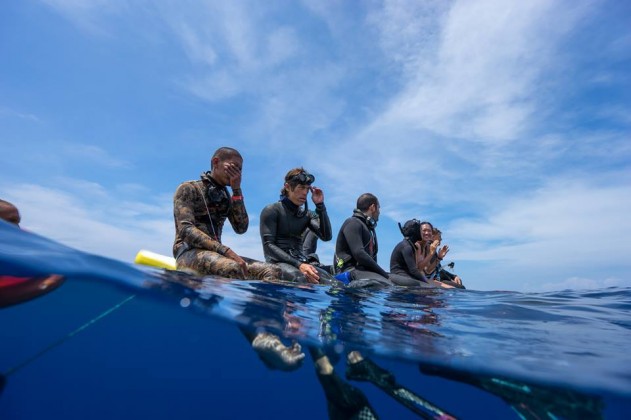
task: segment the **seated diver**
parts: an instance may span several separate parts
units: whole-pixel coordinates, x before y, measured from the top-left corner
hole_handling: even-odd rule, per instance
[[[345,220],[341,227],[336,240],[334,263],[336,278],[352,287],[386,287],[394,285],[408,286],[411,280],[394,273],[387,273],[377,262],[378,245],[376,232],[376,228],[380,213],[380,204],[378,198],[370,193],[365,193],[358,197],[353,215]]]
[[[279,279],[281,274],[280,269],[276,265],[257,261],[243,257],[222,243],[221,237],[224,224],[227,219],[236,233],[241,234],[247,231],[249,221],[241,188],[243,158],[237,150],[229,147],[221,147],[215,151],[211,159],[211,170],[203,173],[200,180],[184,182],[178,187],[174,197],[175,238],[173,252],[179,270],[191,271],[201,275],[214,275],[230,278],[264,280],[271,281]],[[301,365],[304,355],[298,345],[285,346],[278,336],[264,332],[252,332],[241,328],[243,333],[259,356],[269,368],[284,370],[296,369]],[[232,196],[228,190],[228,186],[232,189]]]
[[[184,182],[178,187],[173,199],[175,228],[175,238],[173,246],[173,253],[179,270],[183,269],[203,275],[215,275],[230,278],[264,280],[278,279],[280,272],[276,266],[240,256],[233,250],[222,243],[222,232],[225,221],[228,220],[237,234],[244,234],[248,230],[249,220],[241,187],[243,158],[237,150],[229,147],[218,148],[211,158],[211,170],[202,173],[200,180]],[[228,185],[232,189],[232,196],[228,190]]]
[[[399,223],[399,227],[404,237],[404,239],[396,245],[391,254],[390,267],[390,271],[403,277],[409,279],[409,284],[403,284],[407,286],[430,287],[440,287],[449,288],[453,287],[435,280],[430,280],[416,267],[416,242],[421,241],[421,222],[415,219],[406,221],[403,227]]]
[[[311,230],[320,240],[329,241],[332,237],[331,225],[324,203],[324,194],[321,189],[312,185],[316,177],[306,172],[303,168],[294,168],[286,174],[280,200],[267,206],[262,210],[260,218],[260,232],[266,261],[277,265],[282,271],[281,279],[289,281],[328,284],[335,282],[330,273],[311,262],[303,252],[303,232],[307,229]],[[316,207],[315,215],[308,211],[307,196],[310,191],[312,200]]]

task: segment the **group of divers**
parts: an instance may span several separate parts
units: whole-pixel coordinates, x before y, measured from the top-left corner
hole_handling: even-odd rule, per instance
[[[405,238],[392,251],[389,273],[377,263],[378,244],[376,228],[380,213],[379,199],[371,193],[360,194],[353,215],[344,221],[337,235],[333,265],[323,265],[315,252],[318,240],[329,241],[334,237],[324,200],[323,190],[313,185],[315,177],[302,168],[294,168],[287,172],[280,194],[280,200],[264,207],[260,216],[260,232],[265,262],[256,261],[239,255],[220,241],[226,218],[239,235],[248,229],[248,217],[241,188],[241,171],[243,160],[237,149],[222,146],[211,157],[211,170],[203,173],[200,180],[181,183],[174,196],[175,238],[173,252],[178,269],[191,271],[198,274],[252,280],[279,280],[301,283],[328,284],[341,282],[350,287],[386,287],[390,286],[464,288],[461,279],[443,268],[441,262],[449,250],[448,245],[441,246],[440,232],[429,223],[412,219],[399,226]],[[309,211],[307,198],[310,191],[316,211]]]
[[[315,251],[318,238],[326,242],[332,239],[331,225],[324,203],[324,191],[312,185],[316,178],[301,168],[292,169],[286,174],[280,200],[265,207],[261,212],[260,229],[265,258],[263,262],[240,256],[221,242],[222,227],[227,218],[236,233],[245,233],[249,223],[241,188],[242,155],[235,148],[221,147],[211,157],[211,171],[203,172],[200,180],[183,182],[174,194],[175,239],[173,249],[178,271],[235,279],[336,285],[353,288],[382,288],[390,286],[464,288],[459,277],[442,268],[441,262],[449,250],[447,246],[440,247],[440,232],[429,223],[412,219],[399,226],[404,238],[392,251],[389,274],[377,264],[378,243],[375,230],[380,212],[378,197],[368,192],[360,196],[352,216],[344,221],[337,237],[333,266],[322,265]],[[467,383],[498,395],[524,418],[542,418],[557,414],[573,416],[577,414],[600,417],[602,404],[599,400],[570,392],[564,393],[487,376],[473,375],[443,367],[420,364],[421,372]],[[308,350],[313,360],[317,377],[325,394],[329,416],[335,419],[374,419],[379,417],[361,390],[341,379],[333,369],[339,354],[311,345]],[[346,354],[346,379],[373,383],[418,416],[425,418],[451,419],[455,416],[399,384],[391,373],[354,349]],[[241,327],[241,331],[264,364],[271,369],[290,371],[300,367],[305,355],[297,341],[287,344],[273,333]],[[19,227],[20,217],[17,207],[0,199],[0,218]],[[309,211],[307,201],[309,191],[316,208],[315,212]],[[0,391],[7,378],[0,374]]]

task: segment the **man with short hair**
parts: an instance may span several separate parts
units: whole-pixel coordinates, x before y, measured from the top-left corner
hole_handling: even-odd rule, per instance
[[[173,252],[178,268],[192,270],[200,274],[215,275],[231,278],[269,280],[278,279],[281,271],[273,265],[264,263],[241,257],[230,248],[222,244],[221,237],[224,223],[227,218],[237,234],[242,234],[247,231],[249,220],[245,206],[241,186],[243,159],[238,151],[229,147],[221,147],[215,151],[211,159],[211,171],[202,172],[200,180],[183,182],[178,188],[174,197],[175,238]],[[231,186],[232,196],[226,187]]]
[[[388,280],[389,274],[377,264],[378,243],[375,230],[380,214],[380,203],[376,196],[370,193],[364,193],[357,199],[357,207],[350,218],[346,219],[339,231],[336,242],[334,264],[337,273],[349,273],[351,281],[362,279],[372,279],[383,285],[392,285],[392,281]]]

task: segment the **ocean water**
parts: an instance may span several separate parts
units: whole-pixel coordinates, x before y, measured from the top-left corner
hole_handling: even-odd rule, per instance
[[[0,393],[0,419],[120,419],[239,418],[328,418],[328,402],[307,348],[319,348],[330,358],[339,384],[357,389],[381,419],[417,418],[423,406],[437,407],[457,418],[628,418],[631,411],[631,289],[623,288],[531,294],[461,290],[416,290],[400,288],[374,291],[193,277],[189,275],[135,266],[80,252],[0,222],[0,276],[28,276],[63,275],[65,280],[59,287],[34,299],[0,309],[0,373],[6,381]],[[272,332],[288,345],[296,340],[307,354],[300,368],[290,372],[270,369],[261,361],[243,331]],[[355,349],[382,372],[370,380],[347,379],[346,355]],[[438,416],[436,409],[424,410],[428,418]]]

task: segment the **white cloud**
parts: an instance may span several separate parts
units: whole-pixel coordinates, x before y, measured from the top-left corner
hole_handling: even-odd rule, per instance
[[[171,203],[165,200],[151,204],[146,202],[124,201],[99,187],[84,188],[85,183],[78,181],[74,186],[68,185],[64,188],[50,188],[33,184],[16,184],[2,187],[6,198],[18,207],[22,216],[22,227],[77,249],[125,261],[133,261],[136,251],[148,247],[157,252],[169,255],[173,237],[173,227]]]
[[[604,185],[586,181],[569,180],[565,182],[555,181],[535,192],[509,197],[504,201],[494,203],[482,220],[476,221],[470,219],[453,222],[445,231],[445,235],[454,251],[450,257],[462,261],[469,261],[488,265],[487,273],[479,275],[490,279],[498,275],[493,271],[498,270],[505,276],[523,279],[517,289],[553,290],[552,288],[572,285],[584,287],[596,287],[610,284],[611,272],[630,272],[631,266],[627,257],[631,252],[628,238],[631,233],[631,222],[627,216],[631,211],[631,188],[627,185]],[[557,284],[549,281],[564,276],[570,279]]]
[[[217,54],[210,41],[210,35],[203,37],[187,24],[182,22],[178,27],[176,31],[180,38],[185,51],[190,60],[195,63],[200,63],[211,67],[217,63]]]
[[[101,147],[96,145],[73,142],[65,142],[60,145],[62,148],[60,155],[65,157],[67,159],[74,159],[83,162],[87,162],[105,167],[114,168],[127,168],[131,167],[130,162],[113,155]]]
[[[33,114],[20,112],[12,109],[0,106],[0,117],[16,118],[33,122],[37,123],[41,122],[40,118]]]
[[[449,12],[439,35],[431,34],[438,52],[427,54],[425,49],[420,49],[415,59],[416,73],[409,74],[409,82],[385,115],[375,123],[390,126],[404,124],[441,135],[493,143],[510,141],[528,129],[538,98],[546,98],[545,85],[541,83],[543,74],[549,70],[560,41],[571,31],[576,22],[585,12],[580,5],[569,7],[545,1],[511,3],[490,0],[455,2]],[[397,44],[388,38],[398,34],[405,49],[406,34],[392,30],[383,34],[389,45]],[[422,38],[422,34],[414,33],[414,39]],[[391,23],[386,20],[381,26],[386,27]],[[564,13],[556,13],[562,8]]]

